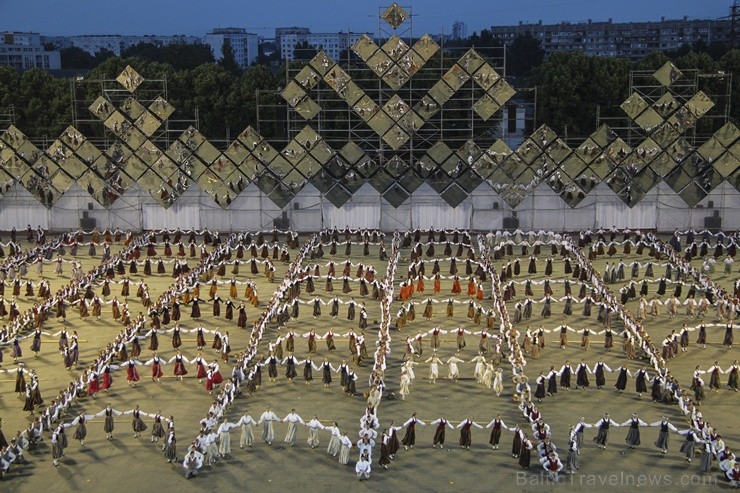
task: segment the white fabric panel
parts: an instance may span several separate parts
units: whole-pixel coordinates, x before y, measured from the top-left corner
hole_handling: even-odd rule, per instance
[[[460,204],[455,208],[452,208],[440,198],[439,203],[433,204],[428,203],[418,204],[412,203],[412,222],[414,228],[426,229],[430,228],[441,229],[465,229],[469,228],[472,214],[472,203],[466,200]]]
[[[596,227],[610,228],[615,225],[618,228],[656,228],[656,221],[657,203],[648,199],[639,203],[630,209],[627,205],[622,202],[611,201],[609,202],[597,203],[596,212]]]
[[[502,220],[513,212],[498,196],[484,186],[479,187],[471,197],[454,209],[449,207],[429,186],[423,185],[398,209],[383,201],[371,185],[365,185],[340,209],[336,208],[309,185],[294,199],[300,209],[293,209],[291,202],[283,212],[252,184],[234,200],[228,209],[222,209],[197,187],[191,187],[170,210],[165,210],[146,193],[135,185],[106,210],[89,197],[86,191],[74,186],[49,211],[22,187],[16,186],[0,198],[0,230],[25,229],[27,224],[58,230],[77,229],[83,212],[96,219],[98,228],[119,228],[137,231],[143,228],[210,228],[224,230],[253,230],[273,227],[273,220],[286,213],[292,228],[302,231],[314,231],[325,227],[380,228],[390,231],[411,228],[470,228],[485,230],[502,228]],[[730,184],[723,182],[696,207],[690,208],[664,183],[658,184],[644,200],[630,209],[603,183],[573,210],[547,187],[541,186],[515,209],[523,230],[537,229],[573,230],[613,226],[670,231],[677,227],[703,228],[705,218],[719,212],[725,230],[740,229],[740,193]],[[500,209],[492,210],[493,201],[498,201]],[[88,212],[87,205],[94,202],[94,209]],[[715,203],[712,210],[708,205],[709,199]]]
[[[219,207],[214,208],[200,208],[200,214],[199,223],[205,225],[210,229],[216,229],[220,231],[231,231],[233,228],[230,220],[235,216],[228,209],[224,210]]]
[[[411,210],[411,206],[408,201],[397,208],[382,200],[381,205],[381,215],[379,228],[385,231],[391,231],[408,229],[412,226]]]
[[[325,228],[344,228],[348,225],[352,228],[377,228],[380,224],[380,216],[381,212],[378,204],[356,204],[348,202],[341,209],[337,209],[328,201],[323,204],[323,224]]]
[[[503,218],[511,214],[511,213],[500,209],[496,210],[490,209],[479,209],[473,210],[473,214],[470,227],[476,230],[492,230],[501,229],[503,226]]]
[[[231,216],[231,225],[234,230],[249,231],[253,231],[261,229],[261,215],[260,210],[261,198],[261,194],[255,184],[249,184],[241,194],[234,198],[229,208]],[[212,206],[217,207],[215,203],[207,197],[203,197],[202,203],[210,203]]]
[[[195,228],[196,229],[201,229],[200,218],[200,208],[199,204],[184,204],[176,203],[168,209],[163,209],[158,203],[153,204],[142,204],[143,210],[143,229],[174,229],[178,228],[185,229]]]
[[[37,205],[2,205],[0,208],[0,230],[10,230],[14,227],[19,231],[25,230],[29,223],[34,228],[40,226],[43,228],[49,228],[49,211],[42,205],[37,203]]]
[[[289,213],[290,223],[291,229],[298,231],[318,231],[322,229],[322,215],[321,208],[315,206],[315,208],[300,210],[290,210]]]

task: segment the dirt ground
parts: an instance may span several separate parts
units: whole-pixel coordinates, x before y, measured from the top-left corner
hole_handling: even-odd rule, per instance
[[[715,463],[712,473],[700,474],[698,460],[688,464],[678,450],[682,438],[673,434],[668,455],[664,455],[652,445],[657,435],[654,427],[643,429],[641,447],[629,451],[624,444],[625,428],[611,429],[609,447],[602,452],[590,440],[596,434],[587,429],[578,475],[564,477],[559,484],[548,483],[534,459],[530,471],[523,471],[510,453],[511,434],[504,432],[500,451],[488,446],[489,430],[473,429],[471,450],[457,448],[458,430],[448,430],[445,450],[432,448],[433,426],[420,427],[415,449],[401,450],[387,472],[374,464],[371,480],[359,483],[354,477],[355,450],[345,467],[325,452],[330,434],[320,432],[321,446],[311,450],[304,427],[294,448],[282,442],[285,425],[277,425],[278,441],[269,446],[258,440],[249,450],[238,449],[238,432],[232,432],[232,454],[190,481],[184,478],[181,464],[167,464],[159,444],[150,442],[148,429],[141,438],[134,438],[128,416],[117,417],[115,439],[107,441],[99,418],[89,425],[84,447],[72,439],[58,468],[52,465],[49,434],[35,451],[28,451],[28,464],[15,464],[1,484],[1,491],[35,492],[48,487],[60,491],[133,491],[151,488],[185,491],[253,489],[272,491],[301,488],[307,491],[344,490],[517,491],[592,491],[595,487],[615,491],[666,486],[679,490],[706,491],[728,487]],[[501,397],[474,380],[471,359],[477,352],[477,336],[469,334],[460,365],[461,379],[455,382],[442,378],[432,385],[428,380],[430,347],[425,343],[409,398],[384,399],[378,411],[382,428],[393,420],[400,426],[414,411],[426,423],[443,416],[456,424],[469,416],[484,426],[498,413],[509,427],[522,420],[513,398],[513,384],[508,377]],[[126,411],[138,404],[144,412],[170,414],[175,418],[180,458],[213,399],[196,379],[193,365],[183,383],[172,377],[172,365],[167,365],[162,383],[152,381],[147,367],[140,367],[142,379],[136,388],[126,386],[124,371],[115,371],[112,391],[76,401],[66,421],[79,412],[99,412],[109,401],[116,410]],[[263,387],[254,395],[237,399],[226,415],[235,422],[246,410],[256,419],[268,405],[282,418],[292,408],[307,421],[316,414],[326,425],[335,421],[356,441],[371,365],[356,367],[358,396],[350,397],[336,383],[326,390],[317,371],[310,387],[300,377],[293,383],[287,381],[281,368],[276,384],[263,377]],[[686,427],[677,406],[652,402],[648,394],[638,398],[631,379],[625,392],[619,395],[613,388],[616,375],[611,373],[604,389],[562,391],[538,404],[564,460],[569,426],[582,416],[592,424],[608,411],[617,422],[626,421],[634,411],[648,423],[668,415],[680,430]],[[30,351],[30,338],[22,341],[24,363],[40,375],[42,393],[47,403],[85,368],[122,328],[105,306],[101,320],[83,319],[70,309],[66,329],[80,333],[80,368],[65,371],[55,337],[45,337],[38,359]],[[445,317],[445,300],[450,297],[451,280],[443,279],[441,293],[433,295],[431,279],[424,294],[415,293],[416,317],[400,334],[394,329],[386,374],[387,390],[397,395],[406,336],[439,325],[445,330],[463,326],[472,332],[481,329],[466,317],[465,275],[461,275],[464,287],[452,319]],[[556,343],[557,334],[548,334],[545,347],[538,359],[528,359],[527,373],[533,386],[537,373],[570,361],[574,366],[582,359],[591,366],[600,358],[613,369],[625,364],[634,371],[646,362],[627,360],[616,337],[614,350],[605,351],[601,337],[593,335],[590,351],[581,349],[579,334],[570,334],[568,347],[561,350]],[[737,349],[722,347],[722,328],[710,329],[708,349],[697,348],[693,332],[689,351],[668,362],[669,369],[687,388],[695,365],[707,368],[716,360],[725,368],[738,358]],[[329,317],[329,306],[323,306],[321,317],[313,318],[310,304],[300,304],[300,318],[282,327],[269,325],[259,346],[266,353],[268,343],[289,329],[301,334],[313,329],[321,335],[330,327],[339,334],[358,325],[346,319],[346,305],[341,305],[338,318]],[[734,448],[740,439],[735,416],[739,396],[723,387],[718,393],[709,392],[701,409],[708,421],[720,429],[725,442]],[[30,419],[14,389],[14,373],[0,373],[0,414],[6,439],[26,427]],[[335,294],[342,300],[364,301],[368,312],[367,345],[371,354],[377,337],[380,303],[359,295],[357,283],[349,294],[341,293],[341,281],[334,280],[334,293],[328,294],[321,279],[313,296],[303,291],[300,300],[309,302],[316,294],[326,301]],[[581,317],[581,305],[574,305],[574,315],[564,319],[561,304],[555,303],[551,318],[543,319],[536,304],[532,319],[516,326],[523,335],[526,327],[551,329],[564,322],[578,330],[588,326],[602,331],[594,310],[590,318]],[[245,348],[250,334],[231,321],[212,317],[210,304],[202,304],[202,319],[192,321],[186,308],[180,326],[187,330],[197,325],[229,331],[235,354]],[[277,262],[274,285],[261,273],[253,277],[244,264],[235,279],[256,282],[261,306],[247,309],[249,322],[256,320],[288,266]],[[664,314],[644,324],[656,343],[673,329],[699,324],[681,313],[671,320]],[[169,265],[167,275],[130,275],[133,282],[146,281],[153,300],[174,282]],[[337,351],[330,353],[320,340],[315,364],[326,358],[335,366],[351,358],[345,339],[337,338]],[[379,261],[376,246],[366,258],[355,244],[351,262],[372,265],[381,279],[388,263]],[[318,264],[323,277],[330,259],[339,265],[348,259],[341,247],[338,255],[304,261],[304,266]],[[595,268],[601,272],[606,261],[647,262],[649,257],[632,254],[594,260]],[[54,288],[70,281],[70,264],[65,264],[65,275],[58,279],[49,263],[43,272]],[[429,296],[444,302],[435,305],[432,321],[423,320],[421,301]],[[444,360],[456,353],[453,335],[445,335],[438,355]],[[81,247],[77,259],[87,270],[101,261]],[[183,334],[183,354],[189,359],[196,355],[194,335]],[[159,354],[167,360],[175,354],[167,334],[161,334]],[[718,267],[714,280],[728,286],[738,277],[737,268],[727,277]],[[394,285],[407,271],[409,249],[403,250]],[[555,256],[552,281],[564,279],[562,257]],[[64,324],[51,318],[42,328],[49,334],[57,333]],[[296,340],[296,355],[302,360],[307,354],[306,339]],[[22,295],[18,299],[22,312],[37,300]],[[542,254],[534,280],[541,281],[547,251]],[[9,346],[1,369],[14,371]],[[134,296],[128,299],[134,315],[144,309]],[[485,284],[484,306],[491,308],[490,283]],[[207,348],[203,356],[210,360],[217,357],[216,350]],[[553,283],[556,298],[563,297],[562,284]],[[534,300],[542,297],[542,285],[536,285]],[[227,298],[229,286],[221,286],[218,295]],[[638,301],[630,300],[626,307],[635,313]],[[394,301],[390,310],[394,316],[402,302]],[[30,269],[28,278],[38,281],[36,269]],[[518,298],[523,297],[524,285],[517,285]],[[227,375],[231,366],[222,364],[222,372]],[[519,282],[527,277],[524,263]],[[705,322],[714,323],[713,309]],[[580,283],[571,282],[575,296]],[[440,262],[443,274],[450,264]],[[446,376],[446,367],[440,367],[440,377]],[[498,268],[510,258],[493,263]],[[650,284],[650,297],[658,284]],[[655,267],[656,277],[665,269]],[[506,308],[513,314],[513,301]],[[188,259],[191,268],[198,259]],[[144,349],[142,359],[152,354]],[[615,292],[622,284],[610,285]]]

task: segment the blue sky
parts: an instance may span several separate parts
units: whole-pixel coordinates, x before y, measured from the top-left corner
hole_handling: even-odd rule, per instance
[[[363,31],[377,33],[379,7],[390,5],[392,1],[370,2],[354,0],[280,0],[265,1],[237,0],[0,0],[0,31],[34,31],[49,35],[94,34],[177,34],[200,35],[214,27],[241,27],[264,36],[273,36],[275,26],[307,26],[314,32],[335,32],[341,30]],[[493,25],[515,24],[520,21],[553,23],[564,21],[606,20],[611,17],[614,21],[660,20],[661,16],[668,18],[718,18],[728,15],[731,0],[520,0],[512,1],[490,0],[425,0],[413,2],[398,1],[403,7],[411,6],[413,16],[413,35],[449,33],[454,20],[467,23],[469,33]]]

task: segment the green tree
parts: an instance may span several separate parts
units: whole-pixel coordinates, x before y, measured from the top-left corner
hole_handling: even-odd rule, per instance
[[[685,68],[686,69],[697,69],[701,72],[713,72],[717,70],[720,64],[713,59],[707,52],[700,52],[690,51],[690,52],[680,57],[676,58],[674,62],[679,69]]]
[[[558,133],[564,135],[582,137],[591,133],[596,127],[597,107],[603,116],[619,116],[619,105],[626,99],[631,66],[628,60],[617,58],[588,57],[581,52],[575,53],[555,53],[536,69],[533,80],[538,87],[538,123],[545,123]]]
[[[19,87],[20,75],[14,68],[7,66],[0,66],[0,108],[6,108],[17,105],[15,98]]]
[[[636,63],[634,67],[635,70],[640,70],[653,71],[657,70],[661,67],[667,62],[671,60],[667,54],[663,52],[659,51],[654,51],[644,58]]]
[[[107,60],[116,56],[112,51],[105,48],[101,48],[93,57],[93,66],[97,66]]]
[[[318,54],[318,49],[306,41],[301,42],[297,43],[294,49],[294,60],[310,60]]]
[[[71,121],[71,103],[69,87],[69,81],[65,79],[56,79],[47,72],[39,69],[32,69],[23,72],[20,77],[15,106],[16,107],[17,125],[23,132],[32,137],[46,136],[51,139],[57,137]]]
[[[727,74],[733,74],[731,93],[731,119],[736,125],[740,125],[740,50],[734,49],[727,52],[719,61],[720,69],[724,71]]]
[[[121,55],[122,58],[130,58],[135,57],[143,59],[141,60],[154,61],[162,61],[162,57],[161,48],[150,42],[141,42],[122,50]]]
[[[541,46],[540,41],[533,36],[531,32],[527,31],[524,35],[517,35],[507,48],[506,59],[506,75],[529,77],[533,69],[543,63],[545,53]]]
[[[263,65],[254,65],[243,72],[241,76],[234,81],[233,87],[226,99],[226,104],[228,111],[225,118],[232,139],[235,134],[240,132],[249,125],[257,126],[257,94],[259,90],[262,107],[261,121],[269,123],[260,130],[271,134],[275,132],[274,125],[270,126],[270,123],[274,123],[274,106],[267,104],[274,96],[277,85],[276,77],[268,67]]]
[[[223,67],[217,64],[206,64],[198,67],[189,73],[192,80],[192,107],[199,110],[200,130],[210,138],[225,137],[227,127],[224,115],[228,113],[228,104],[227,99],[233,88],[234,76]]]
[[[219,65],[223,68],[230,73],[235,75],[240,72],[240,68],[236,60],[231,42],[229,38],[225,38],[222,47],[222,57],[219,61]]]
[[[503,44],[500,39],[493,37],[492,33],[487,29],[483,29],[480,34],[474,32],[466,42],[463,41],[461,46],[472,47],[481,55],[489,57],[498,57],[502,56],[501,48]]]
[[[203,64],[216,62],[211,48],[208,44],[198,43],[189,44],[185,43],[172,43],[161,47],[162,55],[162,61],[170,65],[176,70],[191,70]]]
[[[69,47],[60,50],[61,65],[62,69],[90,69],[94,67],[93,56],[78,47]]]

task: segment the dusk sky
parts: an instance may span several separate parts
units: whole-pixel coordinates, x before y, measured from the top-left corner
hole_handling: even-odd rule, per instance
[[[0,0],[0,31],[33,31],[48,35],[98,34],[174,34],[201,35],[214,27],[241,27],[263,36],[273,36],[275,27],[304,26],[315,32],[332,32],[347,30],[377,33],[379,6],[389,6],[392,2],[370,2],[351,0],[276,0],[270,1],[192,0]],[[620,21],[658,20],[662,17],[714,19],[729,15],[730,0],[519,0],[506,2],[493,0],[426,0],[414,2],[397,2],[403,7],[411,6],[413,16],[413,35],[449,33],[453,21],[460,20],[467,24],[469,34],[492,25],[516,24],[520,21],[554,23],[565,21],[607,20]]]

